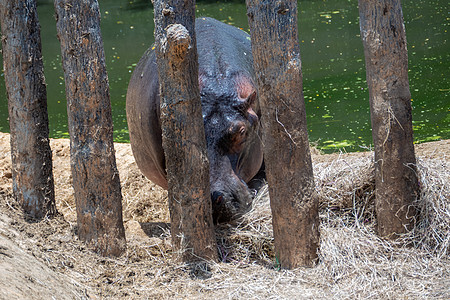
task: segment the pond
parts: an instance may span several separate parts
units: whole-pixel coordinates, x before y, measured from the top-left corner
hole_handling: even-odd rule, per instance
[[[371,147],[372,141],[371,134],[368,91],[366,82],[363,47],[360,36],[357,0],[338,0],[332,1],[312,0],[299,2],[299,38],[301,53],[308,128],[310,141],[326,152],[344,148],[344,151],[360,151]],[[448,43],[450,18],[448,0],[409,0],[402,2],[408,44],[410,89],[412,96],[414,137],[416,142],[422,142],[450,138],[450,84],[450,48]],[[148,0],[100,0],[102,34],[109,77],[114,127],[114,137],[116,142],[129,142],[125,109],[125,100],[128,81],[135,66],[142,54],[154,42],[153,33],[154,28],[153,11]],[[47,84],[50,136],[56,138],[67,137],[67,117],[63,73],[61,66],[60,46],[56,36],[53,1],[38,1],[45,74]],[[205,1],[197,0],[197,16],[210,16],[248,31],[245,1]],[[0,79],[0,131],[9,132],[6,92],[4,79]]]

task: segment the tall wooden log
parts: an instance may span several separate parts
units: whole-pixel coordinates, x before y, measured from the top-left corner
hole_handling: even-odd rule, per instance
[[[119,176],[116,165],[113,141],[113,133],[109,87],[100,27],[100,14],[97,0],[56,0],[55,5],[58,37],[61,44],[62,61],[64,70],[68,111],[69,131],[71,139],[71,165],[77,213],[78,234],[80,239],[86,242],[102,255],[119,255],[125,250],[125,237],[122,219],[122,199]]]
[[[247,7],[255,69],[262,114],[262,118],[264,154],[273,221],[276,256],[282,268],[292,268],[312,265],[317,256],[319,237],[318,200],[314,191],[314,179],[307,132],[305,107],[302,86],[302,77],[300,53],[297,30],[297,1],[285,1],[247,0]]]
[[[201,258],[217,260],[217,249],[212,218],[209,181],[209,165],[207,154],[199,91],[198,76],[198,64],[195,31],[195,12],[194,1],[173,0],[175,1],[155,1],[155,35],[161,99],[161,117],[163,137],[163,147],[165,151],[168,181],[169,204],[171,219],[171,231],[174,248],[178,251],[182,260],[189,262]]]
[[[41,50],[40,26],[36,8],[36,0],[14,1],[0,1],[0,19],[2,31],[2,45],[10,124],[13,185],[13,191],[17,200],[28,215],[38,219],[56,214],[53,173],[52,172],[52,155],[49,143],[49,135],[47,105],[47,97]]]
[[[359,0],[361,35],[365,51],[366,73],[369,90],[372,130],[375,154],[376,206],[378,233],[382,236],[394,238],[414,225],[416,212],[411,203],[419,196],[419,190],[413,141],[411,102],[408,77],[408,61],[406,45],[406,39],[400,0],[387,1]]]

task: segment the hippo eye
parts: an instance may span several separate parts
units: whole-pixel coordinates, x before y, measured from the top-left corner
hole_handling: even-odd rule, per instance
[[[250,107],[246,101],[240,103],[239,104],[236,108],[240,111],[245,114],[245,113],[248,109]]]
[[[256,91],[254,91],[244,100],[240,101],[240,102],[237,108],[243,112],[245,113],[254,103],[256,98]]]

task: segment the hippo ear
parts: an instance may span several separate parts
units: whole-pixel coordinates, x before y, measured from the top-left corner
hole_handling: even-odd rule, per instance
[[[252,90],[254,91],[249,95],[247,99],[246,98],[247,107],[252,110],[255,115],[259,118],[261,117],[261,113],[260,106],[258,98],[257,91],[256,90]]]
[[[252,90],[254,91],[247,97],[246,101],[250,107],[251,106],[255,103],[255,102],[257,98],[257,95],[256,90]]]

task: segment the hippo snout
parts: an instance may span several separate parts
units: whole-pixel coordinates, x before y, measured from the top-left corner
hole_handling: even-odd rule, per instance
[[[241,183],[237,190],[229,191],[221,190],[223,191],[216,190],[211,193],[212,209],[212,213],[214,224],[228,222],[234,219],[238,218],[248,211],[251,205],[252,199],[251,194],[248,188],[245,183]]]

